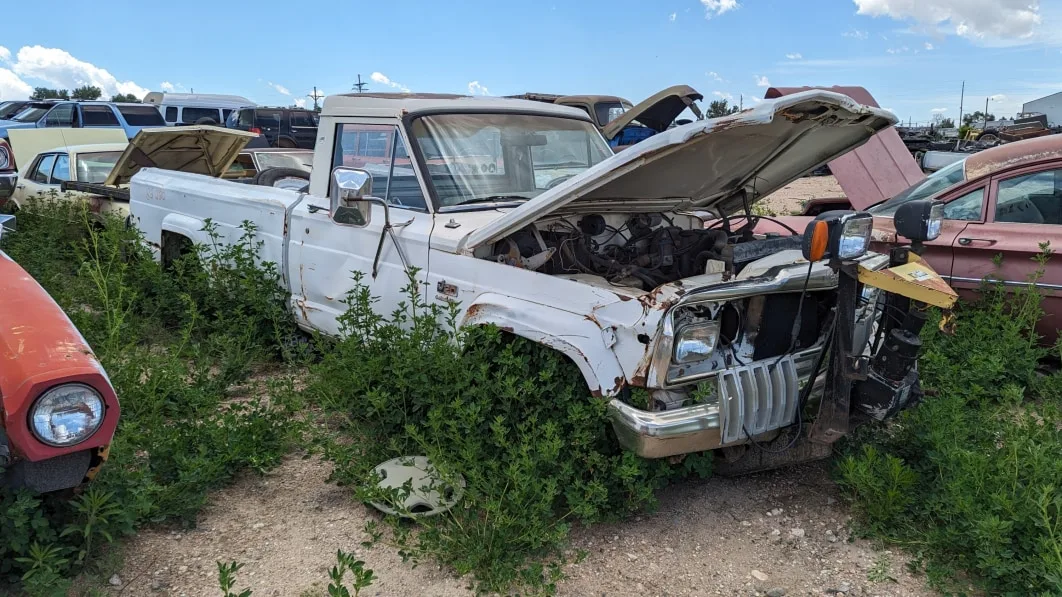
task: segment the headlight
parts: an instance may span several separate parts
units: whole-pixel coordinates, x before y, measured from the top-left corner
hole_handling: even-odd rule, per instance
[[[841,229],[836,254],[839,259],[848,260],[857,258],[865,254],[869,245],[873,223],[873,218],[866,213],[856,213],[842,218],[840,223]]]
[[[689,324],[679,329],[675,339],[674,360],[678,363],[684,363],[700,361],[710,357],[717,343],[719,332],[719,324],[713,321],[703,323]]]
[[[0,170],[5,170],[10,168],[11,162],[10,151],[5,143],[0,143]]]
[[[38,439],[49,446],[62,447],[73,446],[86,440],[96,432],[103,422],[104,410],[103,398],[88,385],[73,383],[58,386],[47,391],[38,398],[31,409],[29,414],[31,430]]]
[[[944,209],[943,203],[938,201],[922,200],[914,200],[906,203],[898,208],[894,215],[894,224],[897,234],[915,242],[928,241],[938,238],[941,232]]]

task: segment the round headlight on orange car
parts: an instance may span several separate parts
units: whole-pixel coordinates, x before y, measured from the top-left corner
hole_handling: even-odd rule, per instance
[[[76,383],[58,385],[43,393],[35,402],[29,412],[30,427],[35,437],[42,442],[52,447],[67,447],[76,445],[90,438],[101,427],[104,416],[104,402],[99,393],[87,385]]]

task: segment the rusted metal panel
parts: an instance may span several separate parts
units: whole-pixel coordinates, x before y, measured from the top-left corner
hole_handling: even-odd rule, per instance
[[[1045,161],[1062,159],[1062,135],[1052,135],[1044,137],[1036,138],[997,146],[971,155],[967,159],[965,166],[967,180],[972,180],[1007,169]]]
[[[880,131],[867,143],[831,161],[828,165],[854,208],[863,209],[892,197],[926,177],[892,126]],[[868,91],[861,87],[835,86],[831,87],[773,87],[768,89],[765,98],[772,99],[799,92],[815,89],[831,91],[846,95],[860,103],[875,107],[880,107]]]

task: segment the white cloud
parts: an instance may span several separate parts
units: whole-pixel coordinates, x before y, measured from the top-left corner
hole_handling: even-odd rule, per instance
[[[701,4],[705,7],[705,18],[709,19],[713,16],[718,16],[730,11],[741,7],[737,0],[700,0]]]
[[[10,62],[11,54],[10,50],[5,47],[0,46],[0,62],[6,63]]]
[[[1007,96],[1003,94],[994,94],[996,95],[992,95],[987,98],[991,101],[998,102],[1002,102],[1007,101]]]
[[[803,58],[802,54],[798,53],[788,53],[785,55],[787,59],[792,60],[799,60],[803,59]]]
[[[489,89],[487,87],[483,86],[476,80],[468,83],[467,87],[470,95],[490,95]]]
[[[718,82],[726,82],[717,72],[711,71],[706,73],[707,76]]]
[[[934,47],[932,43],[926,42],[925,41],[924,46],[925,50],[930,51],[934,50]]]
[[[867,40],[869,35],[867,31],[861,30],[856,30],[854,29],[849,31],[842,33],[842,36],[861,40]]]
[[[167,81],[163,81],[159,86],[162,91],[167,92],[174,92],[175,88],[174,84]]]
[[[66,51],[56,48],[46,48],[38,45],[22,47],[18,52],[12,68],[13,72],[21,77],[40,80],[52,86],[70,89],[87,85],[99,87],[105,97],[117,94],[132,94],[140,99],[150,91],[131,81],[120,81],[106,70],[84,61],[78,60]]]
[[[411,90],[403,84],[393,81],[381,72],[373,72],[370,77],[372,81],[393,88],[397,89],[407,93]]]
[[[281,94],[285,95],[290,96],[291,94],[290,90],[282,85],[278,84],[274,84],[273,82],[267,82],[268,86],[272,87],[276,91]]]
[[[305,108],[307,104],[307,99],[303,98],[299,98],[294,100],[294,105],[300,108]]]
[[[770,87],[771,85],[769,81],[767,76],[762,76],[754,75],[754,78],[758,87]]]
[[[714,95],[729,102],[733,103],[734,99],[735,99],[733,95],[727,92],[717,91],[713,91],[713,95]]]
[[[858,9],[856,13],[873,17],[885,16],[898,20],[912,20],[922,25],[935,26],[950,26],[956,35],[974,40],[1015,40],[1028,39],[1034,35],[1042,21],[1040,13],[1039,0],[853,0]]]
[[[32,93],[32,88],[14,73],[10,70],[4,68],[0,68],[0,101],[4,101],[12,99],[27,99]]]
[[[669,21],[671,22],[675,22],[677,17],[677,13],[673,12],[669,14]]]
[[[889,48],[885,51],[890,54],[899,54],[909,52],[909,47],[905,46],[894,48]]]
[[[937,114],[942,114],[947,112],[949,110],[946,108],[933,108],[930,113]]]

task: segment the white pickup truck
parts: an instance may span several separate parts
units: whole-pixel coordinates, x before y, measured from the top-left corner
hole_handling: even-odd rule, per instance
[[[675,127],[614,155],[586,113],[576,109],[528,101],[429,94],[365,94],[329,96],[324,103],[308,192],[252,186],[185,173],[144,169],[131,180],[132,219],[163,260],[188,241],[206,243],[205,220],[214,222],[223,240],[236,241],[243,220],[257,224],[263,259],[278,264],[300,327],[335,335],[354,271],[364,272],[380,313],[390,314],[401,300],[409,269],[414,267],[430,301],[460,304],[464,325],[491,324],[564,353],[580,369],[591,393],[609,397],[613,426],[621,445],[651,459],[719,448],[732,460],[750,446],[775,446],[774,450],[749,450],[742,465],[747,471],[820,456],[856,422],[890,416],[911,402],[917,387],[918,303],[859,282],[856,277],[906,262],[906,257],[866,254],[871,222],[867,214],[834,214],[817,234],[765,238],[754,236],[747,218],[751,203],[860,144],[895,121],[891,115],[831,92],[813,91],[786,96],[734,115]],[[885,342],[870,342],[883,307],[891,301]],[[651,401],[646,409],[630,404],[631,388],[647,388]],[[943,285],[930,271],[921,278]]]

